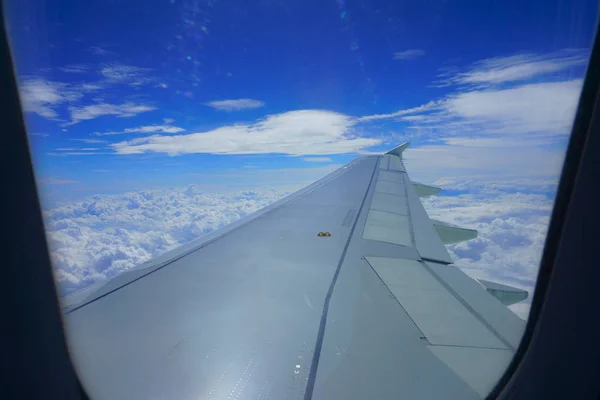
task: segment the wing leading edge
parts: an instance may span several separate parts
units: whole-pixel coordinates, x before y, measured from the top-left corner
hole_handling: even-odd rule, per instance
[[[76,294],[64,303],[71,351],[83,385],[93,398],[288,398],[305,399],[427,397],[481,398],[493,387],[518,345],[525,325],[483,286],[454,267],[434,222],[430,220],[419,199],[418,188],[409,178],[401,159],[406,143],[384,155],[361,157],[301,191],[225,229],[178,249],[96,288]]]

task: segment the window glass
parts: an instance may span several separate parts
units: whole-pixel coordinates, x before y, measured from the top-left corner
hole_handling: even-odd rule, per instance
[[[66,312],[145,274],[190,251],[205,238],[217,238],[221,228],[247,217],[359,158],[370,160],[405,142],[411,142],[401,160],[415,187],[421,201],[455,265],[522,320],[527,319],[556,190],[595,31],[597,5],[595,1],[427,2],[342,0],[312,1],[260,0],[81,1],[27,0],[6,2],[6,19],[56,282]],[[369,294],[371,278],[379,277],[414,325],[372,326],[372,330],[414,332],[426,343],[389,342],[416,349],[409,356],[440,361],[435,367],[453,389],[486,395],[510,360],[519,340],[505,314],[484,326],[510,326],[505,333],[477,333],[485,310],[470,309],[472,298],[436,264],[427,266],[426,275],[404,273],[411,287],[395,291],[383,275],[387,262],[367,260],[370,275],[349,275],[336,268],[360,246],[350,241],[332,256],[298,238],[310,221],[330,218],[343,208],[337,226],[321,228],[318,237],[336,244],[338,226],[362,233],[361,240],[377,240],[391,234],[383,221],[408,227],[405,238],[383,241],[413,261],[420,253],[415,204],[387,198],[399,194],[393,190],[377,197],[367,195],[364,210],[353,205],[350,193],[333,190],[319,194],[321,202],[340,202],[323,212],[319,201],[295,211],[295,219],[275,218],[268,227],[279,231],[265,244],[263,230],[208,254],[194,253],[199,266],[229,254],[250,269],[243,274],[267,274],[255,264],[268,260],[287,263],[283,247],[295,242],[331,270],[321,289],[311,283],[316,292],[304,291],[302,278],[290,273],[287,280],[297,280],[299,304],[315,313],[315,319],[298,320],[298,329],[316,323],[314,333],[291,362],[289,398],[302,397],[307,389],[328,399],[359,394],[336,386],[335,370],[357,375],[361,369],[388,368],[385,357],[359,353],[370,336],[354,325],[366,311],[358,306],[370,298],[390,321],[395,310]],[[150,395],[187,398],[198,393],[188,374],[202,374],[204,382],[219,382],[200,393],[207,398],[243,398],[240,386],[248,384],[247,398],[277,396],[278,374],[261,376],[263,387],[250,378],[250,371],[287,356],[258,347],[251,351],[272,355],[241,367],[214,347],[215,354],[193,347],[185,350],[218,362],[201,364],[176,354],[186,341],[164,344],[153,334],[146,345],[167,353],[155,356],[154,352],[115,356],[94,353],[75,330],[147,313],[171,312],[168,326],[130,325],[130,335],[145,335],[134,329],[165,329],[164,337],[189,328],[190,314],[176,299],[165,309],[150,301],[145,309],[132,294],[112,317],[86,317],[66,324],[72,333],[74,360],[91,395],[135,397]],[[436,302],[457,304],[447,316],[462,320],[476,343],[469,354],[446,353],[444,333],[428,326],[445,324],[433,310]],[[166,377],[140,389],[159,369],[126,374],[103,367],[134,358],[147,366],[169,364],[179,391],[168,392]],[[330,333],[335,319],[327,314],[331,276],[335,276],[331,310],[355,316],[340,322],[353,337],[325,335],[318,329],[322,310]],[[260,285],[245,293],[231,292],[229,298],[213,297],[215,314],[230,301],[242,303],[262,292],[274,303],[287,296]],[[501,366],[490,379],[455,366],[459,357]],[[215,271],[225,293],[247,275]],[[315,376],[314,345],[323,339],[323,369]],[[277,336],[278,310],[269,307],[273,323],[274,341],[287,339]],[[478,350],[498,341],[501,351],[489,356]],[[427,301],[410,301],[441,281]],[[243,340],[247,332],[228,332],[227,341]],[[348,180],[362,196],[371,193],[356,180]],[[414,389],[415,398],[430,392],[418,385]],[[267,246],[259,258],[252,258],[257,246]],[[389,251],[370,251],[373,256],[389,257]],[[183,284],[165,277],[164,285]],[[388,159],[386,172],[397,173]],[[223,318],[241,318],[223,311]],[[362,356],[370,361],[357,368]],[[104,374],[111,379],[93,381]]]

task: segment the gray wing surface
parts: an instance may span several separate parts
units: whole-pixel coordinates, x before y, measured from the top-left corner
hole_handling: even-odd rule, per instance
[[[69,296],[63,304],[71,354],[82,383],[93,399],[301,399],[482,398],[490,391],[516,352],[525,324],[497,299],[502,285],[494,287],[495,295],[455,267],[434,225],[424,209],[402,163],[402,146],[385,155],[361,157],[304,189],[224,229],[146,263],[103,284]],[[318,232],[328,232],[332,236],[319,236]]]

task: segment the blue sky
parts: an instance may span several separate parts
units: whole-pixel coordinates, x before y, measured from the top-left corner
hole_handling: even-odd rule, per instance
[[[591,43],[597,5],[593,1],[483,2],[294,1],[130,1],[118,3],[103,1],[29,1],[8,3],[9,29],[24,101],[37,170],[47,200],[76,198],[80,194],[100,193],[187,183],[214,183],[208,174],[239,169],[314,168],[317,163],[346,163],[359,152],[383,150],[407,138],[417,146],[436,143],[443,145],[443,129],[416,132],[405,129],[415,121],[403,121],[389,114],[441,100],[477,84],[453,81],[457,74],[484,68],[476,62],[500,57],[523,56],[510,65],[558,63],[558,67],[529,72],[517,79],[495,82],[498,89],[505,84],[580,78],[584,72],[586,52]],[[253,131],[276,130],[269,138],[236,146],[203,145],[188,154],[150,150],[139,154],[118,154],[114,144],[152,136],[176,136],[240,125],[246,126],[246,135]],[[294,148],[294,140],[285,149],[272,143],[292,134],[298,139],[323,131],[329,132],[314,143]],[[389,117],[358,122],[351,119],[386,113]],[[323,121],[314,123],[313,110],[323,110]],[[268,116],[276,116],[267,127],[255,125]],[[360,141],[336,146],[352,137]],[[286,115],[297,110],[306,110],[304,115]],[[230,134],[226,140],[238,140],[240,135]],[[111,131],[122,134],[98,136]],[[213,135],[199,140],[215,140]]]

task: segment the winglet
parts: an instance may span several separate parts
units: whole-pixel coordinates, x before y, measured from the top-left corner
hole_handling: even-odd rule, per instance
[[[410,142],[406,142],[387,152],[386,154],[390,154],[397,155],[401,160],[402,158],[402,154],[405,149],[410,145]]]

